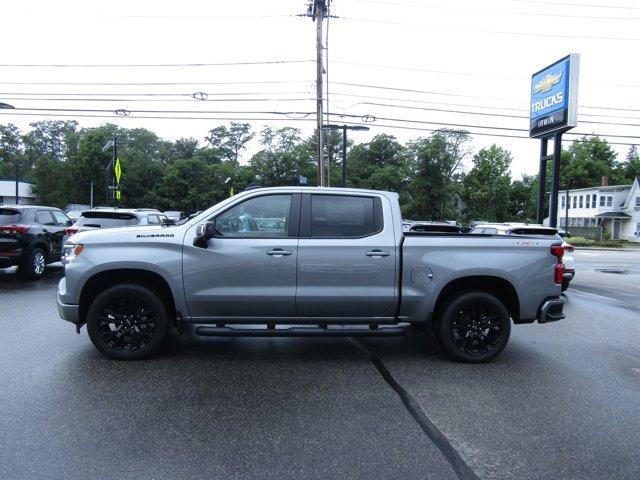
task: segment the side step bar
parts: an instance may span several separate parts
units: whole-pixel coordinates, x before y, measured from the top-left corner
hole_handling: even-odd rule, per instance
[[[196,334],[201,336],[248,337],[380,337],[401,336],[407,333],[408,327],[404,326],[400,326],[371,328],[359,328],[353,327],[349,328],[339,327],[334,328],[312,327],[258,328],[239,328],[224,326],[198,326],[195,330]]]

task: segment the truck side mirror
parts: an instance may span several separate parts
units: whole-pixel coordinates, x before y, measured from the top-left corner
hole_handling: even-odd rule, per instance
[[[197,225],[196,230],[196,237],[194,240],[194,246],[198,246],[206,249],[207,240],[216,236],[219,236],[219,232],[215,227],[215,223],[211,221],[207,221]]]

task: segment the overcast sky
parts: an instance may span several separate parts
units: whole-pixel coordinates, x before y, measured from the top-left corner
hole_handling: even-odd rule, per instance
[[[305,0],[170,1],[67,1],[23,0],[4,2],[0,38],[3,49],[0,70],[0,101],[14,105],[18,111],[0,110],[0,123],[12,122],[27,131],[30,122],[61,115],[88,127],[110,122],[126,127],[146,127],[164,138],[195,137],[201,140],[208,130],[231,119],[258,118],[250,122],[258,130],[265,124],[298,127],[308,136],[314,129],[315,27],[311,19],[295,16],[306,12]],[[332,117],[332,122],[360,122],[369,114],[371,132],[353,132],[351,138],[360,143],[379,133],[393,134],[402,142],[431,132],[407,129],[433,129],[450,124],[467,125],[470,132],[527,137],[530,74],[572,52],[581,53],[580,89],[577,133],[597,133],[622,144],[640,143],[640,3],[633,0],[485,0],[333,0],[328,28],[329,112],[353,117]],[[539,140],[473,135],[473,151],[496,142],[513,153],[512,175],[538,172]],[[29,67],[34,64],[111,65],[107,67]],[[148,119],[149,116],[207,117],[211,119]],[[209,94],[206,102],[188,97],[197,91]],[[622,159],[630,146],[613,145]],[[126,119],[112,113],[119,108],[132,112]],[[116,85],[112,83],[172,83],[168,85]],[[294,63],[231,65],[227,63],[278,62]],[[184,64],[180,66],[120,66],[116,65]],[[64,85],[59,83],[105,83],[109,85]],[[244,160],[259,147],[253,144]],[[267,112],[301,112],[285,115]],[[226,65],[192,66],[201,63]],[[565,135],[567,144],[575,135]]]

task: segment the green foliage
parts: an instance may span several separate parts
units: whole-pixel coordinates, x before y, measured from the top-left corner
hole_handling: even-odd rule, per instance
[[[504,222],[508,219],[509,203],[511,181],[509,169],[512,161],[511,154],[506,150],[495,145],[481,150],[474,156],[473,162],[474,166],[465,177],[463,182],[464,188],[464,198],[467,203],[467,215],[471,218],[481,218],[490,221]]]
[[[14,179],[16,161],[20,162],[20,177],[33,181],[41,203],[61,207],[71,203],[89,203],[91,181],[94,188],[96,205],[111,204],[105,195],[113,173],[107,170],[113,151],[102,152],[102,147],[116,135],[118,142],[118,154],[122,167],[122,206],[149,207],[188,212],[203,209],[229,196],[231,188],[238,193],[255,181],[265,186],[297,185],[301,175],[307,177],[311,186],[317,182],[316,133],[305,139],[299,129],[265,127],[257,136],[261,149],[241,164],[240,157],[256,134],[248,124],[239,123],[211,128],[202,146],[196,138],[182,138],[173,142],[162,139],[149,130],[120,128],[112,124],[80,129],[75,121],[46,121],[35,122],[24,135],[13,125],[0,125],[0,178]],[[464,131],[440,130],[427,137],[419,138],[403,146],[392,135],[380,134],[365,143],[355,144],[349,140],[347,152],[347,186],[394,191],[399,194],[403,216],[415,219],[471,219],[533,221],[538,178],[526,175],[511,183],[509,172],[512,157],[507,150],[495,145],[478,152],[468,173],[462,173],[462,162],[469,154],[470,135]],[[598,185],[602,175],[610,175],[611,182],[621,179],[628,183],[640,173],[640,161],[636,148],[632,147],[624,162],[618,164],[615,154],[604,140],[595,137],[573,143],[562,157],[564,182],[573,179],[572,187]],[[330,131],[325,134],[328,183],[333,186],[340,185],[342,160],[342,131]],[[461,198],[467,202],[467,212],[458,212],[455,198]]]
[[[431,220],[449,219],[456,216],[452,200],[456,189],[455,185],[452,181],[462,162],[469,152],[467,145],[471,138],[467,132],[448,130],[444,129],[433,133],[430,137],[418,139],[409,143],[408,150],[410,161],[410,175],[411,181],[409,187],[412,200],[404,211],[413,218]]]
[[[605,230],[602,233],[602,239],[603,241],[607,241],[611,240],[611,234],[609,231]]]
[[[593,246],[596,244],[596,240],[583,237],[579,236],[576,236],[572,237],[567,237],[565,242],[569,243],[574,246]]]

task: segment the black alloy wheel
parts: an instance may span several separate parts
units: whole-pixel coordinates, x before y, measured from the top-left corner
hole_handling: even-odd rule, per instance
[[[458,360],[471,363],[478,363],[487,361],[498,355],[505,347],[509,339],[511,324],[510,317],[504,305],[494,296],[485,292],[469,292],[461,295],[454,299],[446,308],[436,330],[441,344],[449,354]]]
[[[158,349],[168,334],[169,323],[166,308],[156,293],[144,287],[133,285],[117,285],[106,290],[95,299],[90,306],[87,318],[87,327],[90,338],[95,346],[109,357],[124,360],[132,360],[144,358],[150,355]]]

